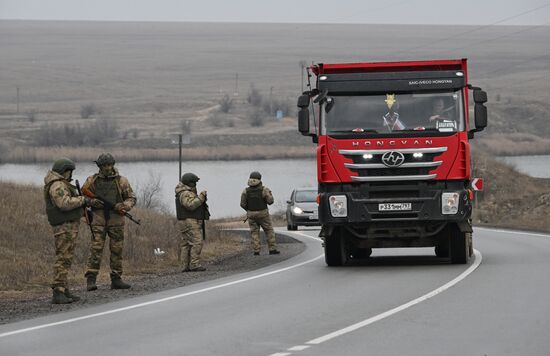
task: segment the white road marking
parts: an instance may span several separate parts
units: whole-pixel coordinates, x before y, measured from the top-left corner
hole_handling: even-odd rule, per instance
[[[288,351],[302,351],[306,349],[312,347],[308,345],[297,345],[299,346],[295,346],[288,349]]]
[[[511,234],[518,234],[534,236],[547,238],[550,237],[550,235],[549,234],[535,233],[522,231],[514,230],[507,230],[488,228],[478,227],[474,227],[475,230],[484,230],[496,232]]]
[[[0,338],[46,328],[75,322],[111,314],[143,307],[160,303],[185,297],[218,289],[269,276],[303,266],[324,257],[324,253],[312,259],[283,268],[257,275],[234,281],[206,288],[159,299],[106,311],[60,321],[16,330],[0,334]],[[319,238],[313,237],[303,233],[295,232],[295,233],[312,239],[319,240]]]
[[[424,295],[409,302],[387,311],[357,323],[309,341],[305,344],[317,345],[369,325],[386,318],[397,313],[429,299],[452,287],[464,279],[476,269],[478,268],[482,260],[482,254],[477,250],[474,251],[475,258],[474,263],[466,270],[454,279],[440,287]]]
[[[292,354],[290,353],[276,353],[269,355],[270,356],[287,356]]]

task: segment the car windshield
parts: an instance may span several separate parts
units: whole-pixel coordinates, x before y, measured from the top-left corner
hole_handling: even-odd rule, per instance
[[[317,195],[317,191],[297,191],[295,197],[295,201],[298,202],[316,202]]]
[[[392,93],[358,96],[331,96],[330,99],[332,107],[326,112],[322,109],[322,126],[323,134],[346,133],[387,133],[399,131],[425,131],[454,132],[464,130],[464,121],[462,91],[396,94]]]

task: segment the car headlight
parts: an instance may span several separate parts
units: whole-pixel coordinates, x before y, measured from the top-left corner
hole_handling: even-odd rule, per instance
[[[347,215],[347,197],[344,195],[333,195],[329,197],[329,204],[331,215],[334,217],[346,217]]]
[[[442,214],[447,215],[451,215],[456,214],[458,213],[459,203],[460,194],[457,192],[446,192],[442,193]]]
[[[303,213],[303,210],[299,207],[296,206],[292,208],[293,213],[297,215],[299,215]]]

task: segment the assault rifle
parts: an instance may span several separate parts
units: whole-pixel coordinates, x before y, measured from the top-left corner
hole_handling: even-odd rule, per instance
[[[203,240],[206,240],[205,224],[205,220],[209,219],[210,213],[209,215],[208,206],[206,202],[207,199],[205,195],[204,207],[203,211],[202,228],[202,234]]]
[[[114,210],[114,208],[115,204],[109,201],[100,195],[96,194],[95,194],[85,187],[82,191],[87,197],[99,200],[103,205],[104,212],[104,216],[106,220],[109,219],[110,215],[110,210]],[[133,217],[131,214],[124,210],[120,210],[119,213],[138,225],[140,225],[140,220]]]
[[[93,219],[93,214],[92,216],[91,208],[85,206],[84,209],[84,216],[87,224],[90,228],[91,236],[92,240],[93,240],[94,233],[93,235],[93,229],[91,224]],[[75,183],[77,189],[78,195],[83,196],[81,189],[80,184],[78,180],[76,180]]]

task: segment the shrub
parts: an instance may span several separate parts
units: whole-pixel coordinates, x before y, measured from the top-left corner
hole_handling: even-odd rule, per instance
[[[251,84],[247,99],[248,103],[254,106],[260,106],[263,100],[263,98],[260,92],[257,88],[255,88],[254,84]]]
[[[89,118],[89,117],[99,113],[99,111],[95,104],[94,103],[90,103],[88,104],[82,105],[80,111],[81,118],[85,119]]]
[[[213,112],[209,114],[208,119],[207,119],[209,124],[214,127],[223,127],[224,125],[224,119],[222,115],[218,112]]]
[[[250,123],[251,126],[258,127],[264,126],[265,122],[266,122],[266,118],[264,114],[261,110],[258,109],[253,111],[249,114],[248,119]]]
[[[39,146],[69,146],[96,145],[113,139],[118,137],[118,127],[112,119],[107,118],[97,119],[94,123],[82,126],[80,125],[70,125],[66,124],[61,126],[51,125],[47,123],[43,124],[38,132],[34,143]]]
[[[233,100],[228,96],[230,95],[225,94],[219,102],[220,107],[220,111],[224,113],[228,113],[231,109],[233,106]]]

